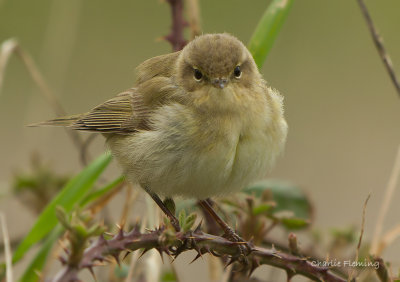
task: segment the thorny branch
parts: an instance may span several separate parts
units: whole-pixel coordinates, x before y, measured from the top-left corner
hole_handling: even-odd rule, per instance
[[[363,15],[366,21],[371,34],[373,40],[380,56],[384,64],[393,83],[400,98],[400,85],[399,81],[396,76],[390,57],[385,48],[383,42],[382,38],[375,27],[371,17],[365,4],[363,0],[357,0]]]
[[[182,49],[187,43],[183,35],[184,29],[189,24],[185,20],[183,16],[183,0],[167,0],[171,7],[172,17],[171,33],[164,37],[164,39],[170,42],[174,51],[178,51]]]
[[[229,258],[228,265],[238,261],[241,254],[239,246],[240,242],[232,242],[222,237],[216,236],[202,232],[199,225],[194,231],[173,233],[172,231],[163,227],[145,234],[140,232],[138,226],[128,233],[122,231],[122,229],[110,239],[106,240],[102,235],[87,248],[79,259],[79,261],[71,260],[71,255],[67,258],[60,258],[64,266],[59,272],[51,281],[55,282],[64,281],[79,281],[78,276],[79,271],[88,268],[94,276],[93,267],[97,264],[109,260],[110,256],[114,257],[119,264],[120,260],[120,254],[126,251],[128,254],[133,251],[144,248],[143,253],[151,249],[156,249],[161,255],[165,253],[175,258],[184,251],[194,250],[198,253],[194,260],[196,260],[204,254],[209,253],[215,256],[225,256]],[[271,265],[283,269],[287,272],[289,278],[297,274],[305,276],[315,281],[346,281],[346,279],[342,278],[331,272],[330,268],[318,266],[302,257],[272,249],[267,249],[255,246],[252,246],[252,250],[247,256],[247,264],[242,266],[249,276],[259,265]]]

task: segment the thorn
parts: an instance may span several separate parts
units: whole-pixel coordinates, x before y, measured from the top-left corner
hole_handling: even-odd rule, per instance
[[[138,259],[140,259],[144,254],[150,250],[150,249],[147,248],[143,250]]]
[[[156,249],[159,253],[162,261],[164,265],[163,251],[160,247],[157,247]]]
[[[234,263],[237,259],[233,257],[230,257],[226,265],[225,264],[225,269],[230,265]]]
[[[276,250],[274,245],[273,244],[271,248],[272,254],[270,254],[278,258],[282,258],[282,257],[278,255],[278,251]]]
[[[195,234],[202,234],[202,232],[201,228],[203,220],[201,220],[199,224],[197,226],[194,231]]]
[[[107,241],[104,237],[104,236],[103,232],[99,237],[98,241],[98,245],[107,245]]]
[[[131,251],[129,250],[128,249],[124,256],[122,260],[123,262],[130,253],[131,255]]]
[[[296,274],[295,273],[293,270],[287,269],[286,271],[287,277],[287,281],[290,282],[292,277]]]
[[[202,257],[201,253],[198,253],[196,256],[189,264],[191,264],[201,257]]]
[[[94,280],[97,281],[94,271],[92,266],[88,266],[87,268],[91,274]]]
[[[140,235],[140,224],[137,222],[134,226],[132,230],[126,234],[126,237],[134,237],[138,235]]]
[[[116,235],[115,239],[120,240],[124,238],[124,232],[122,228],[120,228],[117,235]]]

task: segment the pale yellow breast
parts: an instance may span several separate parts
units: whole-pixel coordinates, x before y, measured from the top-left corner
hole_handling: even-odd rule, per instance
[[[223,194],[240,189],[251,182],[257,180],[264,175],[282,149],[286,133],[286,125],[282,115],[271,120],[271,112],[266,106],[264,110],[258,110],[245,115],[227,116],[222,115],[208,116],[200,115],[191,109],[180,104],[173,104],[160,108],[152,118],[154,130],[138,132],[133,135],[119,138],[110,138],[108,142],[112,151],[121,164],[131,181],[136,182],[161,195],[168,196],[180,195],[185,197],[204,198]]]

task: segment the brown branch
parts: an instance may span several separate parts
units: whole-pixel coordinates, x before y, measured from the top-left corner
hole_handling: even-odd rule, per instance
[[[378,52],[383,62],[392,81],[394,85],[399,96],[400,98],[400,85],[399,81],[396,76],[395,72],[393,68],[392,62],[384,46],[382,38],[375,27],[371,17],[365,4],[363,0],[357,0],[358,2],[363,15],[366,21],[372,37]]]
[[[359,259],[359,254],[363,237],[364,232],[365,224],[366,208],[369,200],[371,196],[371,194],[368,194],[363,206],[362,217],[361,229],[359,238],[356,250],[355,260],[353,261],[358,261]],[[352,271],[350,271],[349,280],[351,281],[355,272],[355,269],[352,269]]]
[[[178,51],[182,49],[187,43],[183,35],[184,29],[188,24],[185,20],[183,16],[183,0],[167,0],[171,7],[172,17],[172,23],[171,30],[170,34],[164,37],[164,39],[170,42],[174,51]]]
[[[373,263],[377,263],[378,265],[378,267],[376,269],[376,273],[380,280],[380,281],[385,282],[392,281],[394,280],[390,278],[388,270],[382,258],[374,256],[372,256],[371,259]]]
[[[131,252],[140,249],[144,249],[144,253],[152,248],[158,250],[160,254],[164,253],[176,257],[183,252],[190,250],[196,250],[198,254],[194,260],[207,253],[217,256],[227,256],[230,260],[229,264],[237,261],[242,254],[237,242],[232,242],[222,237],[212,235],[202,232],[198,226],[195,231],[173,233],[170,229],[161,228],[146,234],[141,233],[137,227],[127,234],[121,230],[118,234],[107,241],[102,235],[88,248],[84,252],[78,261],[71,261],[71,257],[61,259],[64,266],[59,272],[51,281],[78,281],[78,274],[80,270],[87,268],[93,273],[93,267],[99,262],[103,262],[108,260],[110,256],[114,257],[118,263],[121,252],[126,251]],[[321,267],[316,265],[304,258],[278,251],[273,248],[269,249],[254,246],[251,252],[247,257],[248,264],[243,266],[249,275],[259,266],[264,264],[273,266],[284,269],[287,273],[303,275],[315,281],[345,281],[347,280],[332,273],[329,267]]]

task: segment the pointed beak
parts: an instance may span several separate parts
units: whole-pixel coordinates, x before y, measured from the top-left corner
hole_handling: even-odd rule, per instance
[[[214,79],[212,82],[213,86],[218,88],[222,89],[227,85],[228,81],[226,78],[217,78],[219,79]]]

